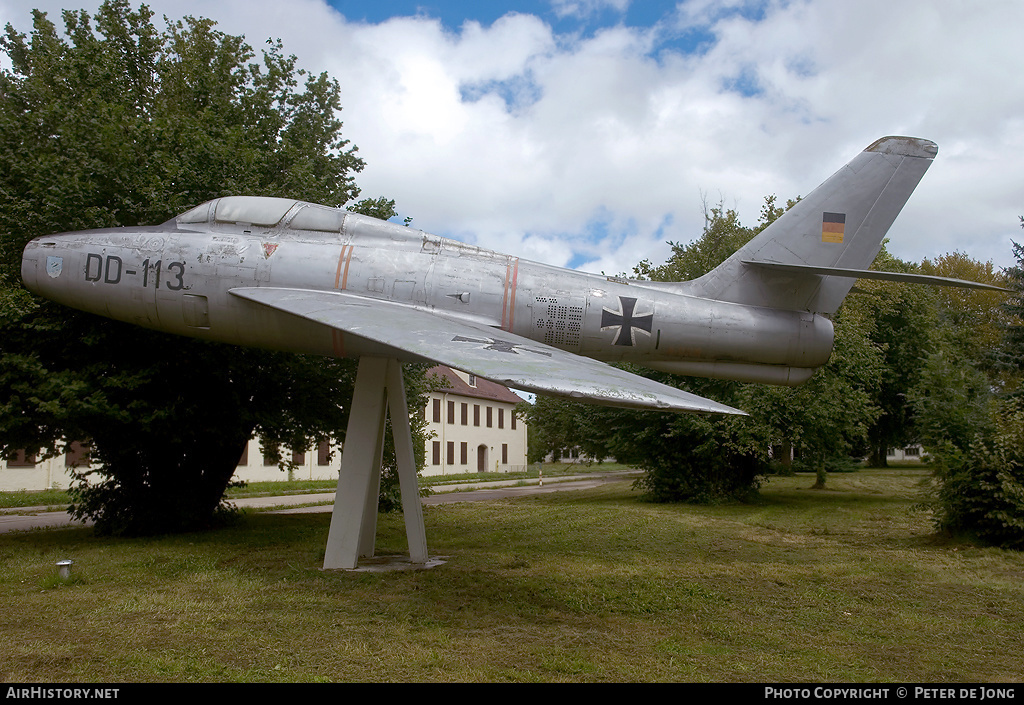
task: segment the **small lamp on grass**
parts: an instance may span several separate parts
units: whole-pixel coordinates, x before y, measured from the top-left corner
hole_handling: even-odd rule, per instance
[[[69,580],[71,573],[71,567],[74,562],[70,559],[63,559],[56,563],[58,570],[59,577],[63,580]]]

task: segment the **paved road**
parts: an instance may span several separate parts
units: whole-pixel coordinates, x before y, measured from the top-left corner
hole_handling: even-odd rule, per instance
[[[518,480],[441,486],[434,486],[435,494],[423,499],[423,504],[429,506],[450,503],[508,498],[569,490],[589,489],[608,482],[632,479],[639,473],[632,472],[612,472],[560,477],[547,480],[543,486],[538,485],[536,480],[522,481]],[[31,507],[27,508],[0,510],[0,533],[23,530],[88,525],[72,519],[68,513],[63,511],[46,511],[46,507]],[[311,494],[297,494],[281,496],[241,498],[233,501],[237,506],[264,509],[292,505],[322,503],[318,505],[268,510],[274,513],[329,513],[333,510],[334,492]],[[521,482],[529,482],[533,484],[522,486]]]

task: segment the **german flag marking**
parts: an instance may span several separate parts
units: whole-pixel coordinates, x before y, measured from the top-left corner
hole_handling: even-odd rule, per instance
[[[833,243],[843,243],[845,228],[846,215],[842,213],[834,213],[824,212],[822,224],[822,242]]]

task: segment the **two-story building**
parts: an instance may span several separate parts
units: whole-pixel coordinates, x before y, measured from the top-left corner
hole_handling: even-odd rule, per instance
[[[455,474],[473,472],[508,472],[525,470],[527,465],[527,425],[515,415],[515,407],[522,399],[506,387],[491,381],[443,366],[436,366],[427,374],[436,374],[444,382],[431,393],[425,410],[428,434],[433,436],[426,443],[425,475]]]

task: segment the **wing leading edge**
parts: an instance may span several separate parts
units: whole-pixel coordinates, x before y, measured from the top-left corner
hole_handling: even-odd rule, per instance
[[[404,356],[413,355],[481,376],[521,390],[614,406],[684,412],[746,415],[742,411],[581,356],[481,324],[458,320],[396,303],[371,299],[347,293],[264,287],[244,287],[230,290],[233,295],[286,313],[319,323],[390,348]]]

